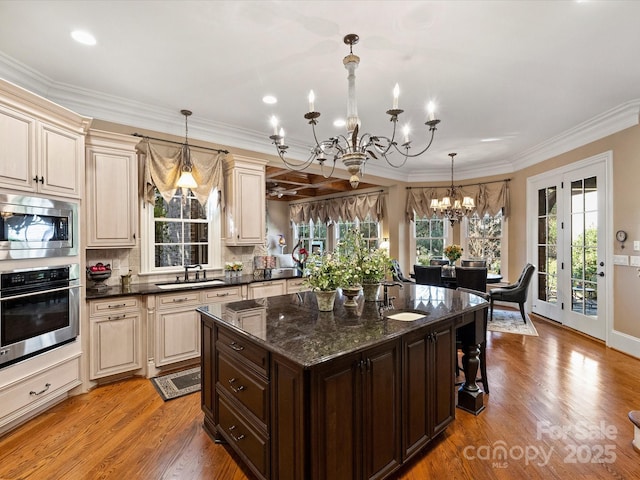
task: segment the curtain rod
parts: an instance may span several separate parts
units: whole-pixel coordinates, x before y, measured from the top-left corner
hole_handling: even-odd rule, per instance
[[[145,139],[165,142],[180,145],[184,145],[184,143],[160,138],[153,137],[136,133],[132,133],[133,136]],[[213,151],[220,153],[228,154],[230,152],[223,149],[219,149],[208,147],[200,146],[189,144],[189,146],[196,148]]]
[[[356,194],[358,193],[340,195],[322,199],[315,199],[315,197],[312,199],[308,199],[296,201],[295,200],[288,203],[293,204],[310,203],[316,201],[332,200],[335,199],[348,197],[358,195],[369,195],[379,193],[386,193],[385,190],[380,190],[363,193]]]
[[[461,187],[472,186],[489,184],[494,183],[510,182],[511,178],[506,178],[506,179],[483,182],[465,184],[455,185],[457,187]],[[430,188],[443,188],[451,186],[449,185],[442,185],[444,186],[436,187],[415,187],[407,186],[406,189]]]

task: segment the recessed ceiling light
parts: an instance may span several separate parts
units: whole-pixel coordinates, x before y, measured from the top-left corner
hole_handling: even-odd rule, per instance
[[[346,125],[346,121],[343,119],[336,119],[333,123],[334,126],[337,127],[343,127]]]
[[[265,104],[275,104],[277,103],[277,99],[275,96],[271,95],[265,95],[262,100]]]
[[[90,32],[80,30],[76,30],[71,33],[72,38],[79,43],[91,46],[96,45],[96,39]]]
[[[481,139],[481,142],[494,142],[502,140],[499,138],[484,138],[486,139]]]

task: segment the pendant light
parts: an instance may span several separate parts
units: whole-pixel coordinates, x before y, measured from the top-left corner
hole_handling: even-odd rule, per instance
[[[199,186],[193,176],[192,171],[191,155],[188,143],[188,126],[187,121],[192,112],[188,110],[181,110],[181,114],[185,115],[185,141],[182,147],[182,168],[181,175],[176,186],[179,188],[195,189]]]

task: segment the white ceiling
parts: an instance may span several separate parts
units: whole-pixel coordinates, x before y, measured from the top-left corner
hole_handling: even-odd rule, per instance
[[[435,99],[441,120],[432,149],[400,170],[382,168],[371,160],[365,171],[400,180],[425,181],[449,178],[449,152],[456,151],[456,179],[508,172],[637,123],[640,100],[640,1],[230,1],[0,1],[0,76],[81,113],[95,118],[184,136],[183,108],[194,111],[189,123],[190,137],[271,154],[269,117],[275,113],[282,123],[295,153],[310,143],[311,131],[303,117],[308,109],[307,94],[313,88],[320,116],[319,135],[326,138],[340,132],[331,123],[345,114],[347,82],[342,59],[349,51],[342,38],[350,32],[361,36],[353,51],[361,58],[356,79],[361,129],[379,135],[390,135],[388,116],[394,83],[400,83],[401,124],[410,123],[416,149],[423,143],[419,129],[424,127],[426,102]],[[77,44],[70,37],[70,31],[79,28],[92,32],[98,40],[94,48]],[[264,94],[275,95],[280,102],[269,107],[261,102]]]

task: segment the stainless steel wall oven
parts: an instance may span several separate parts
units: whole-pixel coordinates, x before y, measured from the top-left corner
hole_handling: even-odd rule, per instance
[[[74,340],[79,335],[79,299],[80,291],[79,264],[70,264],[61,266],[14,270],[0,274],[0,368]]]

